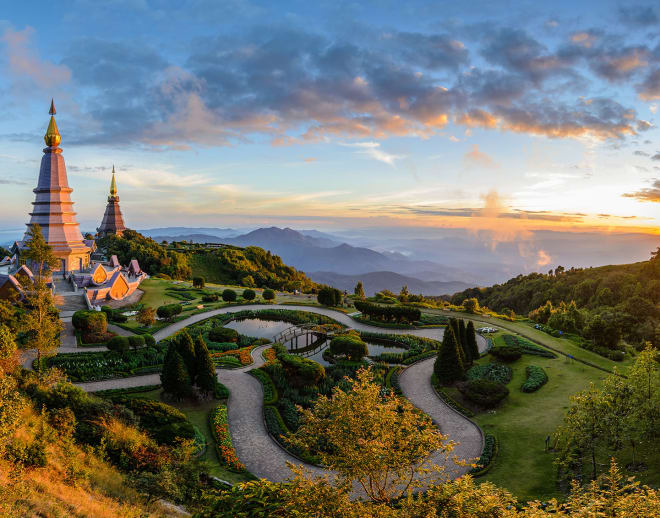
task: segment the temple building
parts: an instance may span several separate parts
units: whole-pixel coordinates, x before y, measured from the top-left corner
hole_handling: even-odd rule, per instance
[[[136,291],[140,284],[148,276],[141,269],[137,260],[133,259],[126,267],[122,267],[116,255],[112,255],[109,261],[92,261],[89,268],[83,272],[77,272],[72,275],[71,281],[76,288],[83,290],[89,307],[100,307],[104,305],[111,305],[116,301],[121,301]]]
[[[114,234],[120,237],[126,228],[124,224],[123,218],[119,204],[119,198],[117,194],[117,189],[115,175],[115,169],[113,164],[111,185],[110,186],[110,193],[102,222],[100,226],[97,230],[99,238],[106,237],[107,235]]]
[[[64,276],[67,272],[83,270],[89,263],[93,242],[84,240],[77,222],[71,198],[73,189],[69,187],[65,163],[60,146],[61,138],[54,117],[56,110],[52,101],[49,113],[51,114],[50,121],[44,139],[46,147],[42,158],[37,186],[34,190],[35,199],[28,228],[35,224],[40,225],[45,240],[52,248],[54,255],[60,260],[59,273]],[[27,231],[23,240],[16,243],[13,250],[18,256],[18,265],[26,264],[26,260],[21,257],[21,252],[26,249],[24,243],[29,237]]]

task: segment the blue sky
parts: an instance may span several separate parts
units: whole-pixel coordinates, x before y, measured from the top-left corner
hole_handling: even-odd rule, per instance
[[[660,150],[655,112],[660,103],[660,11],[653,3],[589,2],[488,2],[309,2],[78,0],[47,6],[40,2],[13,3],[0,14],[0,181],[3,193],[2,228],[23,228],[36,181],[50,98],[55,97],[63,148],[80,223],[87,229],[97,226],[102,217],[113,162],[117,168],[119,192],[127,224],[136,228],[173,225],[246,226],[275,225],[325,229],[399,226],[473,229],[492,233],[501,242],[541,229],[600,232],[659,232]]]

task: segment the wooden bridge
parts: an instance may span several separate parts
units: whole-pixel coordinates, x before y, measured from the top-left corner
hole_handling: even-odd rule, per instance
[[[305,324],[303,325],[294,325],[287,328],[273,338],[273,342],[278,342],[284,344],[291,343],[289,349],[293,351],[306,349],[320,341],[322,342],[333,337],[335,333],[325,331],[316,324]],[[304,337],[301,344],[299,338]]]

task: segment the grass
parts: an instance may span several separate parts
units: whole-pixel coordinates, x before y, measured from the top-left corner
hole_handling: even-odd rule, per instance
[[[213,399],[208,401],[190,402],[169,402],[167,403],[181,410],[194,425],[201,431],[205,438],[207,443],[207,448],[202,458],[208,463],[209,469],[209,474],[231,483],[245,482],[251,479],[250,474],[238,474],[230,471],[223,467],[219,462],[209,426],[209,413],[216,408],[218,404],[218,400]],[[127,397],[139,398],[143,398],[161,401],[161,388],[148,392],[131,394]]]

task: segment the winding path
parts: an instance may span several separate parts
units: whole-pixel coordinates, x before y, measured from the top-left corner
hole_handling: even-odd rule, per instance
[[[269,434],[265,426],[263,415],[263,391],[260,382],[247,372],[264,364],[261,352],[271,345],[264,345],[252,350],[253,365],[235,369],[217,369],[218,379],[230,389],[230,397],[228,403],[228,419],[230,432],[238,457],[255,476],[273,481],[284,481],[292,475],[286,463],[301,464],[300,460],[286,452]],[[435,393],[430,382],[434,358],[430,358],[407,367],[399,376],[399,384],[405,397],[430,416],[439,427],[442,433],[459,443],[452,454],[466,460],[479,458],[483,447],[483,436],[477,425],[445,404]],[[440,328],[410,330],[382,328],[360,323],[340,312],[312,306],[268,305],[248,305],[227,307],[192,316],[154,333],[154,338],[159,341],[194,323],[219,315],[248,309],[256,310],[276,308],[306,311],[328,316],[359,331],[417,335],[435,339],[442,339],[444,329]],[[93,391],[156,384],[160,382],[160,374],[150,374],[137,377],[76,384],[87,391]],[[432,456],[434,463],[445,466],[454,477],[469,471],[470,467],[459,467],[445,460],[443,455],[439,452]],[[328,474],[327,469],[305,464],[305,468],[318,475]],[[477,335],[480,352],[486,349],[486,340]]]

